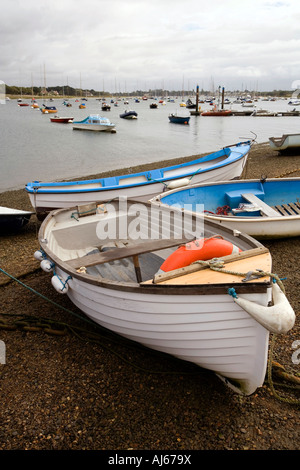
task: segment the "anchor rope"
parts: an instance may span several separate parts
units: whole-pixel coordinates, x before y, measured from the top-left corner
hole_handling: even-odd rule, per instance
[[[273,380],[272,375],[273,357],[274,352],[276,335],[273,335],[270,346],[269,357],[267,375],[269,384],[274,397],[281,401],[291,404],[299,405],[300,404],[300,400],[293,400],[293,399],[280,396],[275,389]],[[295,389],[298,387],[292,387]],[[299,379],[299,384],[300,382],[300,377]]]
[[[300,171],[300,168],[299,168],[292,170],[281,174],[281,175],[274,177],[277,178],[281,178],[287,175],[294,173],[298,171]]]

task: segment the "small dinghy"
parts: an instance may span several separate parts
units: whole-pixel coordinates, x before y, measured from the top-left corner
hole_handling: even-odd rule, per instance
[[[168,117],[170,122],[172,123],[181,124],[185,124],[185,125],[189,124],[190,118],[191,117],[185,114],[181,114],[176,112],[177,113],[171,113]]]
[[[55,116],[51,118],[50,119],[51,122],[60,123],[66,123],[64,124],[72,123],[74,118],[72,117],[65,117]]]
[[[136,111],[130,110],[125,110],[125,112],[121,114],[120,113],[120,118],[126,119],[128,120],[132,120],[137,119],[138,115]]]
[[[193,363],[214,372],[231,388],[237,393],[249,395],[264,383],[268,354],[269,332],[286,333],[294,326],[295,314],[280,286],[281,281],[272,274],[272,262],[270,252],[257,241],[246,235],[218,225],[197,215],[188,215],[168,207],[156,207],[147,203],[140,203],[121,198],[107,203],[99,203],[54,211],[49,214],[42,224],[39,233],[40,250],[35,253],[35,258],[40,260],[42,270],[51,273],[51,283],[58,293],[67,295],[78,308],[98,324],[118,334],[145,346]],[[273,299],[274,304],[271,308],[268,303]]]

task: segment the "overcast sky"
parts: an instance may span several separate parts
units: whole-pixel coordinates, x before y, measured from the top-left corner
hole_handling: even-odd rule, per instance
[[[277,89],[293,89],[293,83],[300,82],[300,4],[298,0],[96,0],[0,0],[0,79],[9,85],[28,86],[44,86],[44,79],[47,86],[63,85],[115,92],[126,92],[138,89],[148,90],[155,88],[193,90],[197,86],[209,90],[222,86],[225,90],[246,89],[261,91]]]

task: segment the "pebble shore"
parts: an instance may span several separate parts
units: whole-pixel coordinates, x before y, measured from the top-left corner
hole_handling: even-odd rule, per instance
[[[34,250],[38,249],[37,234],[40,222],[33,215],[28,225],[17,234],[0,236],[0,267],[14,279],[0,272],[0,339],[6,346],[5,364],[0,364],[0,450],[133,450],[177,451],[226,450],[300,450],[299,416],[300,386],[283,381],[273,370],[271,383],[267,376],[264,385],[248,398],[234,394],[212,373],[125,341],[119,337],[91,325],[67,298],[56,293],[51,285],[49,275],[40,270],[39,264],[33,257]],[[295,327],[285,337],[276,337],[273,360],[281,364],[290,375],[300,376],[300,365],[292,361],[294,341],[300,340],[299,316],[300,312],[300,275],[298,270],[300,255],[300,238],[272,240],[263,243],[272,251],[273,271],[283,278],[286,294],[297,315]],[[242,177],[247,178],[300,176],[300,154],[280,155],[266,143],[253,145]],[[27,193],[22,189],[0,193],[0,205],[26,210],[32,210]],[[164,162],[155,166],[166,166]]]

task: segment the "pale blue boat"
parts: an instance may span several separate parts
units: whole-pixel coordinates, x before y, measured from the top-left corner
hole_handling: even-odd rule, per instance
[[[90,115],[83,120],[81,121],[74,121],[73,124],[73,129],[78,130],[84,130],[100,132],[115,132],[115,124],[112,124],[109,119],[105,117],[101,117],[100,115],[96,114],[92,115]]]
[[[215,221],[221,226],[226,226],[259,239],[265,239],[295,237],[300,235],[300,178],[279,178],[269,179],[263,178],[258,180],[227,181],[193,185],[188,188],[175,189],[156,196],[151,202],[155,204],[161,204],[203,214],[205,218]]]
[[[193,184],[211,181],[219,181],[239,178],[247,161],[247,157],[251,147],[251,142],[247,141],[225,148],[213,153],[182,164],[135,173],[131,173],[123,175],[97,179],[62,182],[42,182],[36,181],[28,183],[25,188],[28,193],[32,205],[37,212],[46,212],[53,209],[62,208],[91,203],[97,200],[107,201],[122,196],[133,199],[146,201],[166,190]]]

